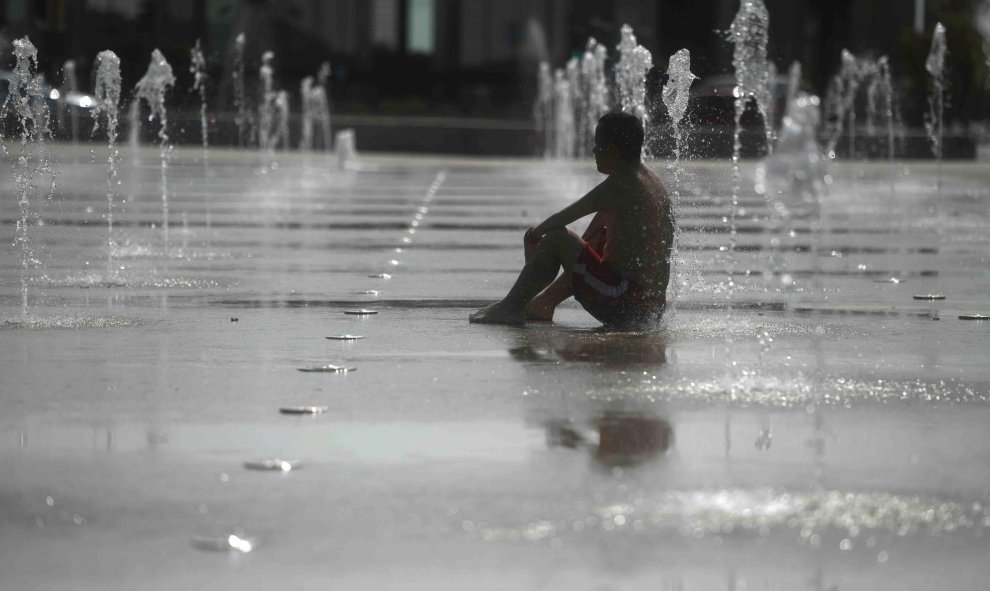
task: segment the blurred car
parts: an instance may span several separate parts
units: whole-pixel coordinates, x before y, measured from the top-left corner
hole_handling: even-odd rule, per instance
[[[95,105],[95,98],[91,95],[75,91],[67,91],[64,95],[57,89],[52,89],[49,94],[50,99],[56,102],[57,106],[63,106],[71,108],[90,109]]]
[[[14,77],[14,72],[7,70],[0,70],[0,105],[4,104],[7,100],[10,90],[10,85]],[[45,80],[44,76],[41,76],[41,81],[42,93],[49,107],[52,108],[59,97],[59,91],[49,86]]]
[[[88,112],[95,104],[95,99],[92,95],[76,91],[65,91],[49,86],[43,76],[41,76],[42,93],[50,110],[54,112],[60,109],[80,109]],[[10,85],[13,78],[13,72],[8,70],[0,70],[0,106],[6,101],[10,91]]]

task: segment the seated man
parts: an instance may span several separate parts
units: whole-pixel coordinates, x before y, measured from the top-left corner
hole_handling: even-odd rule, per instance
[[[526,263],[517,280],[504,299],[471,315],[470,322],[521,325],[527,320],[551,320],[556,306],[571,295],[593,316],[606,325],[637,325],[658,319],[665,306],[665,294],[669,280],[674,230],[672,205],[663,183],[641,160],[644,133],[640,120],[627,113],[609,113],[601,118],[596,128],[594,153],[598,171],[609,177],[580,199],[526,232],[524,239]],[[596,214],[583,237],[568,229],[566,225],[592,213]],[[556,277],[562,266],[564,273]]]

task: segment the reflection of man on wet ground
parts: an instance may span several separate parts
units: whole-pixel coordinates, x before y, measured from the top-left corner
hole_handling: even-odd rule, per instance
[[[512,288],[502,300],[471,315],[470,322],[521,325],[527,320],[551,320],[556,306],[572,295],[595,318],[607,325],[638,324],[659,318],[665,306],[665,294],[669,279],[674,227],[672,205],[662,182],[642,161],[643,129],[639,119],[626,113],[610,113],[601,118],[596,129],[594,152],[598,171],[609,177],[580,199],[528,231],[524,237],[526,264]],[[592,213],[596,214],[582,238],[565,226]]]
[[[545,424],[548,446],[553,447],[563,447],[573,449],[584,447],[590,450],[596,460],[607,466],[631,466],[655,459],[669,449],[673,438],[672,426],[668,421],[660,417],[637,413],[607,412],[593,421],[597,434],[597,443],[589,440],[579,427],[567,421],[550,421]]]

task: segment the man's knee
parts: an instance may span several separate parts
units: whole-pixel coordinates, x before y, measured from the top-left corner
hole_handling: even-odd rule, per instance
[[[570,239],[570,234],[568,229],[564,228],[554,228],[545,233],[543,237],[543,241],[549,241],[557,245],[568,242]]]

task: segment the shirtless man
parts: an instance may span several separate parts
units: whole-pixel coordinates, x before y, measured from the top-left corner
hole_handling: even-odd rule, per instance
[[[665,307],[674,235],[674,221],[671,201],[661,180],[640,161],[644,136],[641,121],[631,114],[609,113],[601,118],[596,128],[594,153],[598,171],[609,177],[580,199],[526,232],[524,239],[526,263],[514,285],[502,300],[472,314],[469,322],[520,325],[527,320],[551,320],[556,306],[572,295],[593,316],[606,325],[637,325],[658,319]],[[592,213],[596,214],[583,237],[565,226]],[[565,272],[556,277],[562,267]]]

